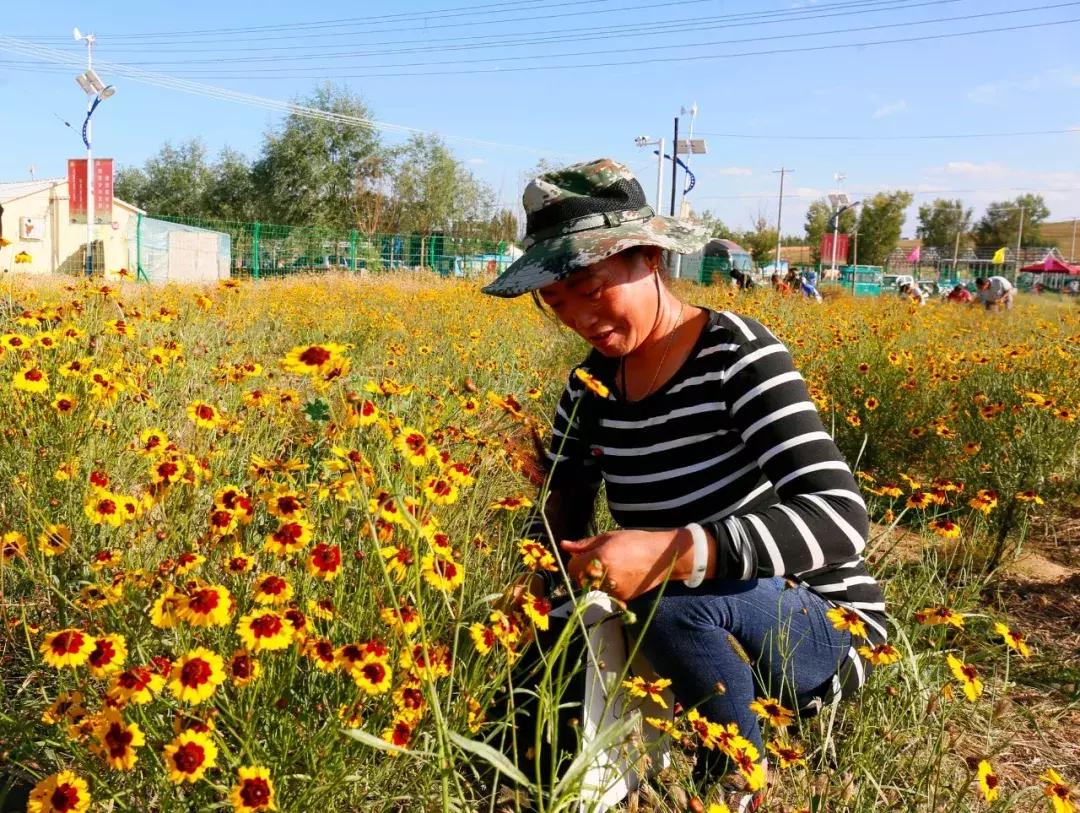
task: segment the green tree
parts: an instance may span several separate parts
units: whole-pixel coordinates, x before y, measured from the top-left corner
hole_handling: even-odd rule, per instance
[[[1041,243],[1041,224],[1049,215],[1049,210],[1042,196],[1035,194],[1024,194],[1011,201],[1002,201],[989,204],[985,213],[975,227],[975,240],[978,247],[998,249],[1004,246],[1015,246],[1020,235],[1021,217],[1021,206],[1023,210],[1023,231],[1021,246],[1035,246]]]
[[[809,206],[806,214],[805,225],[806,240],[810,248],[813,262],[818,263],[823,261],[820,255],[821,239],[828,229],[833,210],[828,200],[824,198],[813,201]],[[856,222],[856,214],[854,209],[849,209],[840,216],[840,233],[851,234],[854,230]],[[848,257],[838,258],[838,262],[847,262]]]
[[[917,236],[922,239],[924,246],[936,248],[950,256],[956,248],[958,235],[963,242],[963,237],[971,228],[973,211],[969,208],[965,209],[961,200],[936,199],[932,203],[920,205],[918,212]]]
[[[365,173],[371,170],[370,158],[378,153],[380,146],[376,131],[369,125],[350,120],[313,118],[292,112],[281,127],[266,133],[260,157],[253,168],[254,183],[259,203],[257,214],[260,219],[287,224],[305,224],[344,230],[354,227],[357,223]],[[316,90],[311,97],[297,104],[351,119],[369,119],[371,114],[362,99],[345,89],[326,84]]]
[[[752,227],[741,235],[739,243],[750,252],[755,264],[759,266],[768,264],[774,258],[777,241],[777,231],[769,225],[768,221],[764,215],[759,214],[753,223]]]
[[[153,156],[147,160],[142,168],[123,168],[117,172],[115,187],[116,196],[145,210],[151,214],[199,217],[204,214],[204,200],[213,178],[213,171],[206,157],[206,148],[199,139],[193,139],[175,146],[168,142]]]
[[[204,194],[201,210],[202,216],[236,222],[246,222],[254,219],[256,211],[256,202],[257,198],[250,164],[244,156],[231,148],[225,147],[220,153],[216,162],[212,165],[208,184]]]
[[[858,220],[859,262],[871,265],[882,265],[899,241],[906,211],[913,201],[913,195],[908,191],[898,190],[891,192],[880,192],[863,201]]]
[[[707,209],[695,216],[695,219],[707,229],[710,238],[717,239],[727,239],[734,240],[736,236],[735,232],[728,228],[717,215]]]

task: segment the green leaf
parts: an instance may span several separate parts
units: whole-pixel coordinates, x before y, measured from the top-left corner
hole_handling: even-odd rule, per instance
[[[501,773],[518,784],[528,787],[530,783],[528,779],[509,759],[506,755],[486,743],[471,739],[451,731],[446,733],[450,740],[458,747],[484,760]]]
[[[330,409],[328,404],[321,399],[315,399],[305,404],[303,410],[308,419],[314,422],[327,422],[330,418]]]
[[[367,746],[381,750],[408,756],[432,756],[431,752],[411,749],[405,749],[388,742],[368,732],[361,729],[346,729],[343,733],[348,736]]]
[[[631,731],[640,724],[641,712],[634,711],[608,727],[594,740],[589,743],[574,759],[552,792],[552,798],[557,799],[573,787],[601,752],[609,749],[617,743],[622,742]]]

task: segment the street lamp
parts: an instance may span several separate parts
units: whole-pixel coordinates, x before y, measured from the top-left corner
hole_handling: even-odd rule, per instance
[[[664,155],[664,138],[652,139],[647,136],[639,136],[634,139],[636,146],[643,147],[656,145],[658,158],[657,178],[656,201],[655,214],[661,214],[662,198]]]
[[[85,40],[87,44],[87,71],[75,77],[77,83],[87,96],[87,112],[82,129],[82,137],[87,153],[87,228],[86,251],[86,275],[91,277],[93,269],[94,191],[94,174],[91,144],[92,139],[91,116],[101,102],[117,93],[115,86],[104,84],[92,67],[92,46],[96,39],[94,34],[83,35],[77,27],[72,31],[76,41]]]

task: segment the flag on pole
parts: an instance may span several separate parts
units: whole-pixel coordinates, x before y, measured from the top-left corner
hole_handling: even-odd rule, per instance
[[[992,263],[996,265],[998,264],[1002,264],[1005,262],[1005,258],[1007,247],[1002,247],[995,252],[992,259]]]
[[[907,261],[913,263],[918,263],[920,259],[921,253],[921,246],[917,245],[914,248],[907,257]]]

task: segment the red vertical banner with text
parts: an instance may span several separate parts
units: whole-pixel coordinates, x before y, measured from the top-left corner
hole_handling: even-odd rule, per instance
[[[95,224],[111,224],[113,219],[112,213],[113,191],[113,159],[98,158],[93,160],[93,184],[94,218]]]
[[[836,237],[836,249],[835,260],[838,265],[848,265],[848,256],[850,236],[846,234],[838,234]],[[831,233],[824,233],[821,238],[820,249],[821,263],[826,264],[831,263],[833,258],[833,243],[834,235]]]
[[[69,217],[71,223],[86,223],[87,217],[87,193],[88,189],[87,176],[87,159],[68,159]]]

